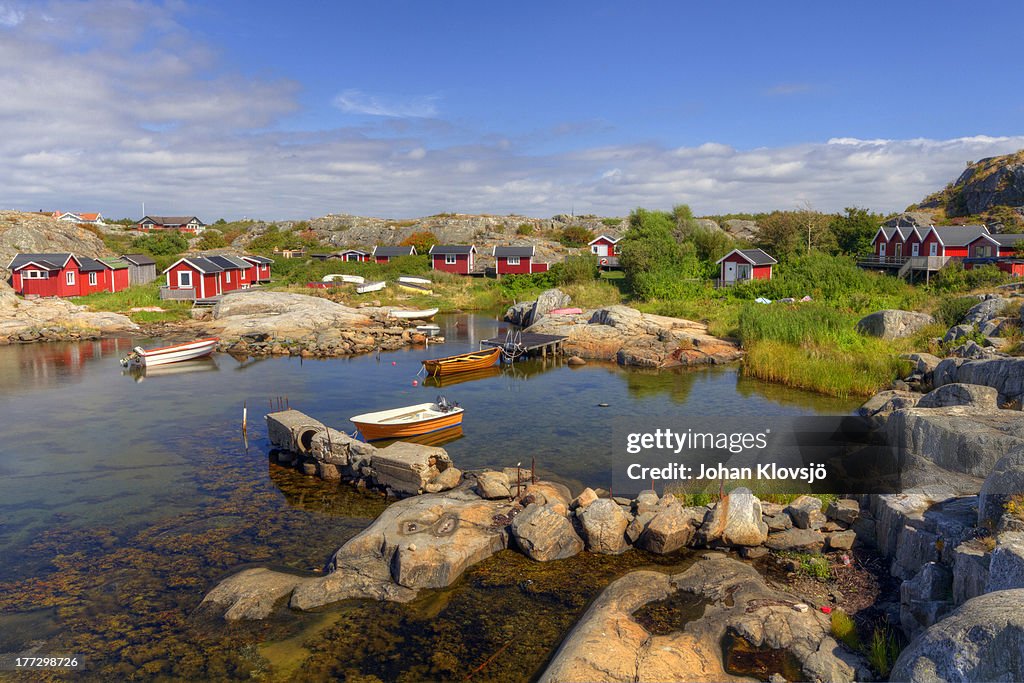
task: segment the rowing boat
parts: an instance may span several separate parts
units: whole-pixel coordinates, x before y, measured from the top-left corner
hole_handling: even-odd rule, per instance
[[[353,416],[350,420],[357,428],[367,442],[385,439],[396,439],[417,436],[455,427],[461,426],[464,410],[456,404],[450,404],[444,399],[439,397],[437,401]]]
[[[191,342],[147,350],[136,346],[131,353],[120,361],[123,367],[149,367],[204,357],[210,355],[215,349],[220,340],[216,336]]]
[[[433,291],[430,287],[423,285],[414,283],[398,281],[396,284],[398,288],[408,292],[426,295],[432,295]]]
[[[371,282],[356,286],[356,291],[358,294],[362,294],[382,290],[386,285],[386,281],[380,281],[376,282]]]
[[[409,320],[428,320],[438,313],[439,309],[437,308],[430,308],[432,309],[414,310],[400,310],[394,309],[389,312],[390,317]]]
[[[410,276],[400,276],[397,278],[397,282],[402,283],[414,284],[423,285],[429,285],[433,282],[430,279],[422,277]]]
[[[365,278],[357,275],[341,274],[329,274],[322,277],[322,282],[332,282],[339,279],[341,282],[361,285],[365,283]]]
[[[421,361],[429,376],[440,376],[483,369],[493,366],[501,357],[501,347],[495,347],[491,349],[453,355],[447,357]]]

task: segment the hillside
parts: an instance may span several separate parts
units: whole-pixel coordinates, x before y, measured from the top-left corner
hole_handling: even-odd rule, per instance
[[[103,241],[94,232],[71,223],[58,221],[48,216],[38,214],[12,211],[0,211],[0,273],[6,278],[7,274],[6,267],[18,252],[40,253],[47,252],[70,252],[91,257],[110,255]]]
[[[1024,150],[1011,154],[988,158],[970,163],[957,179],[942,189],[926,197],[920,204],[909,207],[907,211],[916,210],[927,211],[932,215],[936,224],[980,222],[999,232],[1015,232],[1024,228]]]

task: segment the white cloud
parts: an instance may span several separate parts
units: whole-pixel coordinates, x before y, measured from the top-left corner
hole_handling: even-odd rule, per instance
[[[8,3],[0,3],[0,26],[8,28],[14,28],[21,24],[24,20],[25,16],[23,11]]]
[[[850,135],[780,147],[739,149],[716,140],[688,146],[655,143],[572,147],[574,129],[588,140],[599,131],[606,140],[615,130],[559,123],[555,130],[566,135],[553,153],[537,153],[536,139],[496,130],[469,132],[437,117],[435,98],[395,99],[348,90],[343,108],[380,115],[380,121],[325,131],[282,132],[274,125],[296,108],[296,83],[251,78],[222,69],[220,56],[201,45],[169,52],[166,44],[189,45],[194,37],[177,23],[173,6],[102,0],[46,4],[48,21],[27,10],[16,30],[0,30],[0,204],[0,208],[97,210],[114,217],[135,214],[142,200],[153,213],[194,213],[211,220],[221,217],[303,218],[335,211],[406,218],[450,210],[547,216],[572,210],[622,216],[634,207],[667,208],[686,201],[699,214],[793,208],[805,201],[821,211],[856,205],[880,211],[900,210],[957,177],[968,161],[1024,148],[1024,137],[973,136],[948,139],[859,139]],[[65,43],[76,27],[83,27],[85,42]],[[0,1],[0,19],[14,6]]]
[[[431,118],[436,116],[438,112],[435,102],[440,98],[434,95],[405,98],[366,93],[357,89],[348,89],[337,95],[333,101],[334,106],[344,112],[349,113],[398,118]]]

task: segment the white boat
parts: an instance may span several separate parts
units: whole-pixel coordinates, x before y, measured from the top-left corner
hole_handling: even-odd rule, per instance
[[[355,288],[358,294],[362,294],[382,290],[386,285],[386,281],[380,281],[376,282],[372,282],[359,285]]]
[[[419,277],[411,276],[400,276],[396,279],[400,283],[406,283],[422,285],[429,285],[433,282],[428,278]]]
[[[417,332],[426,336],[432,337],[436,336],[440,334],[441,328],[436,324],[426,324],[422,325],[419,325],[415,328]]]
[[[121,360],[121,364],[126,367],[149,367],[204,357],[210,355],[214,350],[219,342],[219,338],[213,337],[191,342],[147,350],[136,346],[130,354]]]
[[[339,280],[343,282],[361,285],[365,283],[365,278],[357,275],[341,274],[329,274],[322,277],[322,282],[332,282],[336,280]]]
[[[398,439],[430,433],[461,425],[464,410],[456,404],[450,404],[440,396],[435,403],[427,403],[358,415],[350,418],[367,442],[383,439]]]
[[[400,310],[392,309],[389,313],[390,316],[396,318],[410,320],[428,320],[438,313],[439,309],[437,308],[430,308],[432,309],[416,310]]]

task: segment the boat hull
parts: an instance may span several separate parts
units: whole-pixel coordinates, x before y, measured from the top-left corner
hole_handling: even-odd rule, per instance
[[[498,346],[490,350],[465,353],[442,358],[421,361],[429,376],[442,376],[484,369],[492,366],[501,359],[501,350]]]
[[[361,285],[357,286],[356,291],[357,293],[362,294],[382,290],[386,286],[386,282],[382,281],[378,282],[368,283]]]
[[[401,282],[397,282],[397,287],[402,290],[408,292],[426,295],[432,295],[433,291],[427,286],[413,283]]]
[[[212,354],[219,342],[219,338],[209,338],[189,343],[147,350],[137,348],[133,356],[129,357],[129,365],[144,367],[150,367],[206,357]]]
[[[398,283],[408,284],[425,285],[431,285],[432,283],[431,279],[426,278],[411,276],[400,276],[396,279]]]
[[[429,434],[461,425],[464,412],[462,408],[455,407],[445,412],[437,410],[437,405],[428,403],[391,410],[354,416],[350,420],[357,428],[367,442],[388,439],[398,439]]]
[[[410,311],[402,310],[394,310],[390,311],[390,316],[398,319],[419,320],[428,320],[438,313],[439,309],[437,308]]]

